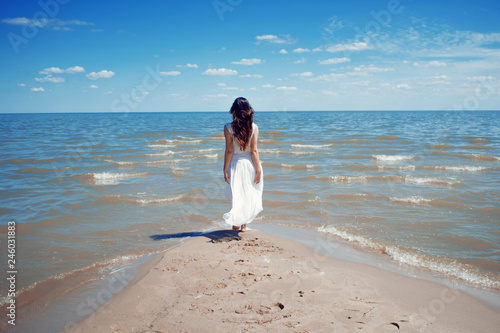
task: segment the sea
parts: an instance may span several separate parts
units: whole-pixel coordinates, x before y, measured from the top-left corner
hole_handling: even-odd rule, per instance
[[[250,227],[280,226],[306,229],[344,242],[358,250],[377,255],[397,264],[422,270],[481,289],[500,291],[500,111],[458,111],[260,112],[256,110],[253,120],[259,127],[258,147],[264,173],[263,211]],[[6,268],[8,251],[7,234],[9,221],[16,225],[16,289],[19,306],[44,299],[39,308],[50,307],[52,298],[63,295],[112,274],[128,263],[173,248],[186,236],[217,229],[229,229],[221,217],[230,209],[230,202],[224,196],[223,162],[225,145],[222,127],[233,119],[229,112],[167,112],[163,113],[66,113],[0,114],[0,251]],[[6,304],[9,280],[0,279],[2,307]]]

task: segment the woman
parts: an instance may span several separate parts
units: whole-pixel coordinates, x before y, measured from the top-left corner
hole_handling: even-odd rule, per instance
[[[245,98],[239,97],[234,102],[230,110],[233,117],[233,122],[225,125],[224,130],[226,145],[223,171],[226,184],[225,194],[231,201],[231,207],[230,212],[224,214],[223,218],[228,224],[233,226],[233,231],[239,231],[240,227],[242,232],[248,231],[247,224],[251,223],[256,216],[263,210],[262,204],[263,178],[262,168],[260,164],[257,143],[259,131],[257,125],[253,123],[253,110],[249,103]]]

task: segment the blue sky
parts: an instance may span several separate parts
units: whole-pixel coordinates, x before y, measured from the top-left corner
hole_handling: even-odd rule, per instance
[[[308,110],[500,110],[500,5],[498,1],[421,1],[402,0],[372,1],[327,1],[193,0],[145,1],[43,0],[39,1],[3,0],[0,4],[1,67],[0,112],[121,112],[188,111],[227,111],[235,97],[247,96],[256,111]]]

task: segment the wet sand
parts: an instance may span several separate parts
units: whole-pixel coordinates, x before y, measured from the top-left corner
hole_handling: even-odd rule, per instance
[[[255,332],[278,331],[303,332],[342,332],[362,329],[368,332],[473,332],[493,332],[500,326],[500,313],[471,296],[439,284],[403,276],[371,266],[322,256],[294,241],[270,235],[258,230],[242,233],[220,230],[192,238],[155,258],[154,265],[144,266],[131,283],[101,307],[65,332]]]

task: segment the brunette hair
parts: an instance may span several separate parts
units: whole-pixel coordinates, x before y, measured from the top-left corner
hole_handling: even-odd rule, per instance
[[[247,99],[242,97],[240,97],[235,99],[229,113],[233,115],[233,119],[232,126],[233,134],[239,144],[241,150],[244,151],[248,147],[250,139],[252,133],[253,115],[253,110]]]

